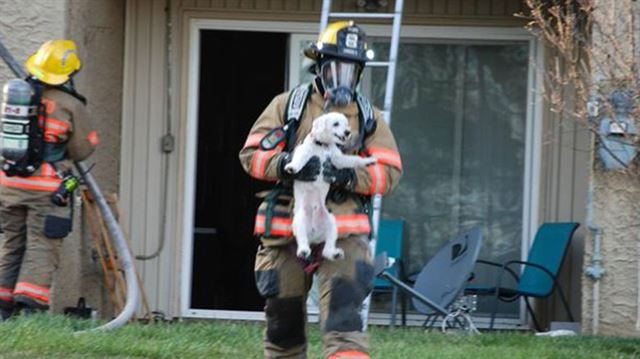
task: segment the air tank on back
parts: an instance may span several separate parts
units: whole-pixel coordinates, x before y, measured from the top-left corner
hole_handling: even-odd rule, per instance
[[[29,142],[29,126],[33,117],[37,115],[37,107],[32,104],[34,92],[33,88],[27,81],[20,79],[11,79],[4,85],[2,93],[2,102],[0,106],[1,123],[0,140],[0,152],[4,160],[15,162],[23,158],[27,153]]]

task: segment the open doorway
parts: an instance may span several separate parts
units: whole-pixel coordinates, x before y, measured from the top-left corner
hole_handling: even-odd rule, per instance
[[[221,310],[262,311],[264,303],[255,287],[253,268],[257,241],[253,235],[254,217],[259,201],[255,196],[256,192],[269,188],[270,184],[252,179],[241,168],[238,157],[239,152],[253,123],[274,96],[284,90],[286,81],[286,68],[288,33],[208,30],[200,30],[200,65],[196,176],[196,190],[194,198],[193,254],[190,308],[194,309]]]

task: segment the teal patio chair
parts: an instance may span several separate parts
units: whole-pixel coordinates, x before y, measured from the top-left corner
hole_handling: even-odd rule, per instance
[[[490,295],[494,296],[494,304],[491,316],[490,329],[493,329],[494,323],[499,301],[512,302],[523,296],[524,299],[537,331],[542,330],[528,301],[528,297],[545,298],[551,295],[556,288],[570,320],[575,321],[565,296],[558,282],[558,275],[572,237],[579,224],[571,222],[569,223],[544,223],[537,231],[526,261],[512,260],[503,264],[479,259],[476,263],[500,268],[494,285],[474,285],[473,283],[465,288],[465,294],[485,296]],[[506,272],[517,282],[515,288],[503,287],[503,277]]]
[[[404,229],[404,222],[401,220],[391,220],[381,219],[379,225],[376,247],[376,255],[386,252],[387,256],[395,259],[395,264],[386,271],[398,278],[403,279],[404,273],[401,257],[402,253]],[[387,292],[391,292],[391,306],[390,310],[391,322],[391,327],[395,326],[396,310],[398,295],[398,288],[385,279],[379,278],[375,278],[373,285],[373,293]],[[406,303],[404,294],[401,293],[402,324],[405,325],[406,311]]]

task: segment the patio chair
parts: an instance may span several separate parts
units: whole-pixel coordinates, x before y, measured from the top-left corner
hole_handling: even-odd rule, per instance
[[[379,224],[376,248],[376,255],[385,252],[388,257],[394,258],[395,262],[393,266],[386,269],[392,275],[399,278],[400,280],[404,280],[404,270],[401,257],[402,253],[404,229],[404,222],[401,220],[389,220],[381,219]],[[398,295],[398,288],[394,286],[387,280],[380,278],[375,278],[373,285],[373,294],[380,293],[391,293],[391,302],[390,313],[391,319],[390,323],[391,327],[395,326],[396,320],[396,311]],[[406,311],[406,304],[404,294],[401,293],[402,325],[405,325]]]
[[[499,301],[512,302],[523,296],[528,311],[537,330],[541,331],[540,327],[528,299],[529,297],[540,298],[545,298],[551,295],[557,287],[560,298],[571,321],[574,319],[565,296],[558,282],[558,275],[572,237],[579,224],[572,222],[568,223],[545,223],[538,229],[528,255],[527,261],[512,260],[503,264],[479,259],[476,263],[500,268],[494,285],[470,285],[465,288],[465,294],[484,296],[492,295],[495,299],[493,309],[491,314],[490,329],[493,329]],[[517,284],[514,288],[503,286],[503,278],[505,273],[511,276]],[[517,274],[519,265],[522,269],[521,274]]]
[[[386,254],[382,253],[376,257],[374,271],[377,275],[388,280],[393,284],[411,296],[413,305],[417,311],[428,316],[425,324],[432,318],[443,317],[443,331],[449,321],[473,332],[477,332],[468,313],[472,310],[467,306],[458,304],[459,300],[472,272],[482,241],[482,235],[480,229],[474,229],[459,236],[448,242],[433,256],[416,277],[415,284],[411,287],[386,271]]]

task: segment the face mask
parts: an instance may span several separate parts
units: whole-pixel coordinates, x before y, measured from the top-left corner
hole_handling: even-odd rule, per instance
[[[352,101],[358,81],[361,67],[356,62],[345,62],[337,60],[329,60],[322,63],[320,70],[320,74],[325,93],[326,100],[332,105],[339,107],[343,107],[347,105]]]

